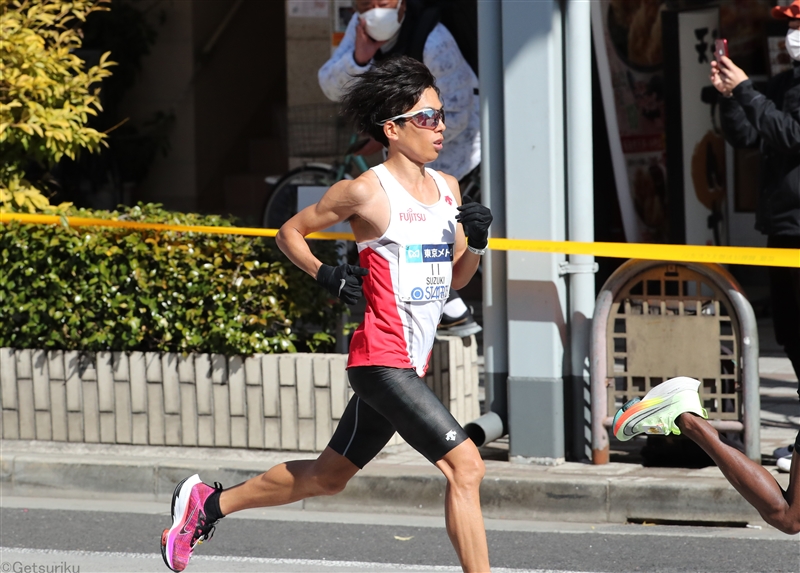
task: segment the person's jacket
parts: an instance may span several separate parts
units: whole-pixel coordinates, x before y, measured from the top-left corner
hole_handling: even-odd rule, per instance
[[[756,90],[750,80],[746,80],[734,89],[731,98],[720,97],[722,126],[725,139],[735,147],[759,148],[762,156],[762,170],[756,218],[756,228],[765,235],[800,236],[800,66],[772,77],[763,94]]]

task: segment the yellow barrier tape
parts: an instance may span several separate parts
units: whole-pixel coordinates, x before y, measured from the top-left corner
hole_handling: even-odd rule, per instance
[[[491,238],[488,247],[493,250],[557,253],[616,258],[767,266],[800,268],[800,249],[779,249],[771,248],[619,243],[552,241]],[[274,237],[277,233],[276,229],[159,224],[105,219],[17,213],[0,213],[0,223],[16,220],[24,223],[41,224],[66,224],[72,227],[96,226],[165,231],[192,232],[208,234]],[[353,234],[320,232],[311,234],[307,238],[334,240],[354,240]]]
[[[783,267],[800,267],[800,249],[790,249],[712,246],[593,242],[592,243],[523,240],[497,238],[489,240],[489,248],[497,250],[531,251],[632,259],[748,265]]]

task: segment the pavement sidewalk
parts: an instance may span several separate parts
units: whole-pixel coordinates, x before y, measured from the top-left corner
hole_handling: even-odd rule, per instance
[[[496,518],[556,521],[721,524],[763,524],[762,520],[713,466],[700,469],[644,467],[634,448],[614,450],[618,442],[612,444],[612,463],[600,466],[582,463],[542,466],[507,462],[508,442],[501,440],[482,449],[487,469],[481,492],[485,517]],[[229,486],[249,478],[279,462],[310,457],[308,453],[226,449],[135,446],[0,440],[0,495],[111,498],[169,501],[175,483],[196,471],[206,483],[217,481]],[[311,499],[292,505],[298,509],[358,511],[443,515],[444,480],[439,471],[406,445],[389,448],[353,479],[344,491],[337,496]],[[765,466],[785,488],[789,476],[777,473],[772,456],[773,449],[793,442],[800,424],[796,379],[787,358],[760,358],[762,413],[762,453]]]

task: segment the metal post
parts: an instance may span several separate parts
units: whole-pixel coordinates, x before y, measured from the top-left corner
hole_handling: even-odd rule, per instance
[[[556,0],[529,2],[502,0],[502,40],[505,114],[506,228],[508,237],[562,241],[566,238],[564,142],[564,119],[563,32],[560,5]],[[511,460],[550,464],[564,461],[564,397],[563,380],[566,338],[566,286],[559,273],[559,264],[565,260],[562,254],[519,252],[507,252],[507,291],[509,364],[508,393],[508,422]]]
[[[571,241],[594,242],[594,215],[592,109],[591,10],[590,0],[567,0],[565,7],[565,29],[567,169],[568,236]],[[570,372],[565,384],[568,390],[565,406],[569,425],[567,429],[568,447],[574,459],[584,459],[590,455],[585,430],[590,419],[588,394],[589,386],[589,343],[594,309],[596,264],[592,255],[571,255],[564,270],[569,278]]]
[[[752,307],[735,279],[721,265],[700,263],[675,263],[676,266],[684,267],[703,276],[726,296],[731,306],[730,315],[738,325],[740,353],[737,367],[741,368],[742,421],[711,417],[709,423],[719,431],[742,432],[746,456],[760,464],[760,405],[758,363],[759,346],[757,325]],[[592,460],[594,464],[604,464],[609,462],[609,437],[607,429],[612,423],[613,412],[609,412],[609,387],[614,392],[614,380],[609,378],[608,356],[609,350],[608,332],[615,300],[623,287],[638,277],[646,274],[650,269],[668,264],[660,261],[629,260],[616,270],[606,282],[597,298],[592,335],[591,354]],[[670,377],[678,374],[673,371],[669,376],[663,372],[652,372],[656,376]]]
[[[483,204],[491,208],[494,218],[490,231],[492,237],[506,237],[505,167],[502,44],[502,7],[500,2],[478,2],[479,66],[481,106],[481,133],[482,151],[481,174],[481,193]],[[483,332],[485,368],[485,411],[480,418],[464,426],[468,434],[479,447],[498,438],[507,433],[507,402],[508,350],[506,298],[506,256],[504,251],[488,251],[483,257],[482,265],[483,285]]]

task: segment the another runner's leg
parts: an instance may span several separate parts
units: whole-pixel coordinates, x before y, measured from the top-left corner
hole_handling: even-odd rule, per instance
[[[759,513],[766,522],[783,532],[791,535],[800,532],[800,459],[796,447],[792,460],[789,485],[785,493],[769,471],[750,459],[741,452],[725,444],[720,440],[718,432],[706,421],[688,412],[677,417],[676,422],[682,433],[698,444],[714,461],[731,484]]]

